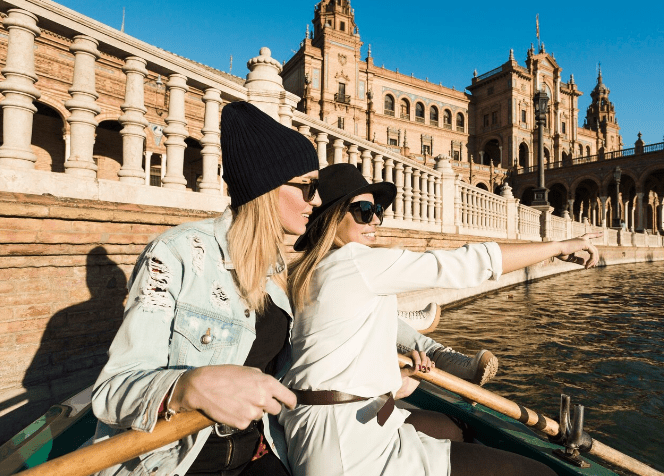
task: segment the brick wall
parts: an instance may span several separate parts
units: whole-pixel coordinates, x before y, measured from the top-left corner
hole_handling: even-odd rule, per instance
[[[174,225],[211,216],[204,212],[68,199],[59,199],[55,197],[0,193],[0,363],[0,444],[45,412],[51,404],[58,402],[93,383],[106,359],[106,351],[121,321],[126,294],[126,283],[136,258],[146,244],[163,231]]]

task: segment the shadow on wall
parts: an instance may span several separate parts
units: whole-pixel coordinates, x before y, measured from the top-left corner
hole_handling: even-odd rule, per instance
[[[125,299],[127,294],[125,274],[119,266],[109,258],[104,247],[98,246],[86,254],[85,281],[90,293],[90,299],[58,311],[49,321],[36,353],[23,378],[24,393],[0,403],[0,413],[17,405],[17,408],[0,417],[0,445],[6,441],[48,410],[51,405],[58,403],[94,383],[107,358],[107,350],[122,321]]]

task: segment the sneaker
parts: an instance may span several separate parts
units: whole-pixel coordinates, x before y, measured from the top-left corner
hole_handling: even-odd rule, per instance
[[[441,370],[480,386],[484,385],[496,375],[498,368],[498,360],[489,350],[481,350],[473,358],[456,351],[449,347],[442,347],[435,350],[432,359],[435,363],[437,369]]]
[[[432,302],[423,309],[418,311],[397,311],[398,317],[409,326],[423,334],[429,333],[436,329],[441,315],[440,308],[437,304]]]

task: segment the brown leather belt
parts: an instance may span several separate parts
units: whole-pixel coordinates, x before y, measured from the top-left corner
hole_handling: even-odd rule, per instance
[[[301,390],[291,389],[296,396],[298,404],[309,405],[331,405],[349,403],[369,400],[374,397],[361,397],[334,390]],[[393,395],[389,392],[380,396],[388,398],[378,411],[376,415],[379,426],[383,426],[393,411],[395,406]]]

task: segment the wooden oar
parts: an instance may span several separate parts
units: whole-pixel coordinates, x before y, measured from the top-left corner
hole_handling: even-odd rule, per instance
[[[413,377],[419,380],[423,380],[450,391],[500,413],[513,418],[550,436],[557,436],[559,432],[559,426],[557,422],[483,388],[468,382],[438,369],[434,369],[428,373],[417,372]],[[593,438],[592,446],[588,453],[599,457],[621,468],[626,469],[640,476],[664,476],[664,474],[631,457],[624,454],[598,441]],[[413,362],[409,357],[399,354],[399,367],[413,366]]]
[[[124,462],[154,450],[199,431],[216,423],[197,411],[175,414],[169,422],[159,419],[152,433],[147,433],[134,430],[130,430],[47,462],[19,473],[20,476],[88,476],[104,469]]]

